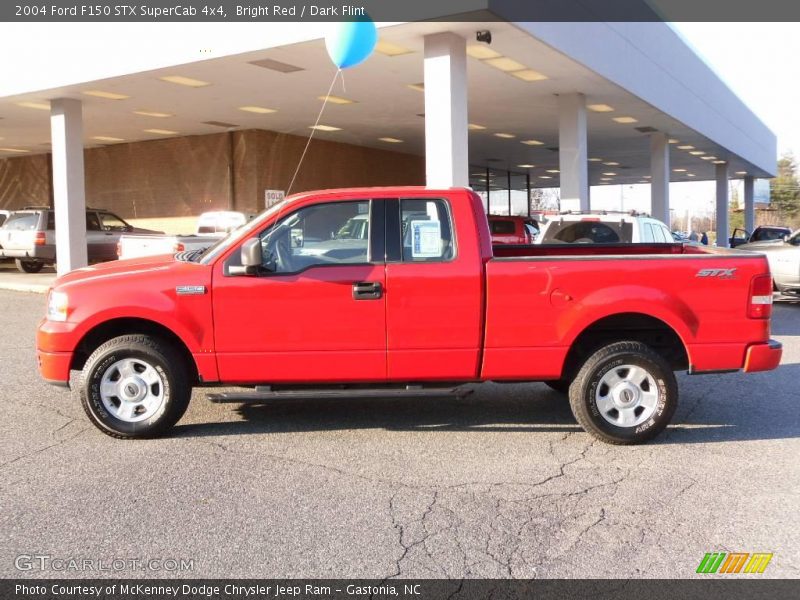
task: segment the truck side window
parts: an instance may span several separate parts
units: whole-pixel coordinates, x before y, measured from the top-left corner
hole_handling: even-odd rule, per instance
[[[652,225],[647,222],[643,222],[642,227],[642,242],[647,243],[651,243],[655,242],[655,238]]]
[[[453,260],[455,254],[453,230],[449,207],[446,201],[441,199],[400,199],[400,215],[402,250],[402,262],[437,262]]]
[[[101,227],[99,219],[96,213],[86,212],[86,231],[100,231]]]
[[[265,263],[269,262],[273,273],[296,273],[315,266],[369,263],[370,213],[371,201],[346,202],[328,202],[304,207],[282,218],[274,225],[261,232],[262,254]]]
[[[128,230],[129,228],[128,224],[112,213],[104,212],[99,214],[102,220],[102,229],[106,231],[113,231],[124,232]]]

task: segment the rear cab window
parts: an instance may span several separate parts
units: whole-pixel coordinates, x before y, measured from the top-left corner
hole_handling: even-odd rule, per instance
[[[32,231],[37,229],[40,217],[39,213],[24,212],[12,213],[3,225],[4,229],[18,231]]]

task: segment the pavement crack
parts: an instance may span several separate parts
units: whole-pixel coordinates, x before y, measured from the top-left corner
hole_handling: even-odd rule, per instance
[[[389,508],[393,526],[398,532],[399,536],[398,540],[403,550],[402,554],[396,561],[395,567],[396,572],[388,576],[389,579],[399,576],[402,571],[402,563],[406,558],[411,550],[417,546],[422,545],[428,557],[435,563],[435,561],[425,543],[428,538],[432,535],[427,529],[425,522],[434,509],[439,499],[439,492],[437,489],[433,494],[432,500],[427,506],[421,517],[415,521],[421,524],[424,534],[417,540],[407,543],[406,536],[406,528],[401,521],[397,519],[394,505],[397,493],[393,494],[390,498]]]
[[[61,440],[30,452],[24,454],[11,460],[0,464],[0,469],[3,469],[23,459],[33,457],[54,448],[62,445],[76,438],[86,431],[87,431],[93,428],[90,426],[79,430],[74,434]]]

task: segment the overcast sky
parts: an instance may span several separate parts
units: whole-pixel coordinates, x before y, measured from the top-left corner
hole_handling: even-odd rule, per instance
[[[800,53],[800,23],[678,23],[673,25],[726,83],[777,136],[779,153],[789,149],[800,155],[800,112],[796,63]]]

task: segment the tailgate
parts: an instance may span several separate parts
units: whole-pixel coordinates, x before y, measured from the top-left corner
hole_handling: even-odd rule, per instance
[[[34,246],[35,236],[36,231],[26,230],[0,229],[0,244],[4,249],[17,250],[32,250]]]

